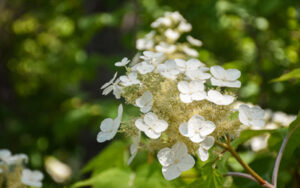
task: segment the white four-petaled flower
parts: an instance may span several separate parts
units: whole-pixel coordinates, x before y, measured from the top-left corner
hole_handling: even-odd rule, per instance
[[[150,111],[152,107],[153,101],[153,96],[151,92],[147,91],[145,92],[144,92],[142,96],[136,99],[136,105],[140,108],[141,112],[146,113]]]
[[[155,70],[163,76],[170,79],[174,80],[178,77],[176,76],[181,72],[178,69],[176,62],[173,60],[168,60],[163,64],[158,65],[157,70]]]
[[[202,81],[193,81],[189,82],[185,81],[180,81],[177,86],[179,91],[180,91],[180,98],[182,102],[186,103],[190,103],[195,100],[195,101],[199,101],[204,99],[206,98],[206,94],[204,90],[204,85]]]
[[[143,119],[141,118],[137,119],[135,122],[136,127],[141,131],[143,131],[148,137],[152,139],[156,139],[160,137],[162,132],[166,130],[168,126],[168,124],[166,121],[158,119],[157,115],[151,112],[150,112],[146,114]]]
[[[113,93],[117,99],[120,99],[122,91],[122,87],[119,85],[120,81],[119,79],[115,80],[117,75],[117,71],[114,75],[114,77],[108,82],[104,84],[101,88],[102,89],[103,89],[102,95],[108,95],[112,90],[113,92]]]
[[[239,118],[240,122],[244,124],[245,125],[258,127],[262,127],[265,125],[264,116],[264,110],[263,110],[258,106],[250,107],[247,105],[243,104],[239,106]]]
[[[237,80],[240,76],[241,74],[239,70],[235,69],[229,69],[225,70],[223,67],[219,66],[214,66],[210,68],[210,71],[213,76],[211,79],[211,81],[212,85],[217,86],[231,87],[238,88],[241,86],[241,82]]]
[[[154,70],[155,66],[148,62],[144,61],[140,63],[138,63],[138,64],[134,66],[137,71],[141,74],[146,74],[152,72]]]
[[[140,57],[140,58],[149,63],[153,64],[154,66],[158,66],[157,65],[162,63],[164,61],[165,57],[163,53],[159,52],[156,53],[151,51],[144,51],[143,54],[144,55]]]
[[[234,100],[234,97],[230,95],[225,95],[224,93],[224,95],[219,92],[215,90],[209,90],[207,93],[207,100],[214,103],[218,105],[227,105],[231,104]]]
[[[162,168],[162,173],[166,180],[172,180],[180,176],[181,173],[190,169],[195,165],[195,161],[193,157],[189,154],[187,148],[185,144],[181,142],[178,142],[171,147],[173,148],[164,148],[159,151],[157,155],[159,161],[163,167]]]
[[[28,169],[23,169],[22,172],[21,180],[23,184],[27,185],[28,186],[38,187],[42,187],[42,183],[41,181],[43,180],[44,176],[40,171],[36,170],[32,171]]]
[[[190,118],[188,122],[186,122],[182,123],[179,127],[179,131],[183,136],[188,137],[189,137],[190,140],[195,143],[199,143],[203,141],[206,137],[214,131],[216,127],[214,123],[212,121],[208,121],[203,118],[202,116],[198,115],[194,115],[194,116]]]
[[[202,161],[206,161],[207,160],[209,156],[209,152],[208,151],[214,144],[215,139],[214,138],[213,136],[207,136],[204,141],[201,142],[199,147],[197,151],[197,153],[199,157]]]
[[[131,61],[126,57],[124,57],[120,62],[116,62],[115,65],[116,66],[118,67],[125,66]]]
[[[122,85],[125,86],[129,86],[137,84],[140,84],[141,83],[139,79],[138,81],[137,74],[137,72],[130,72],[127,76],[125,75],[119,77],[121,78],[119,78],[121,82]]]
[[[101,123],[100,128],[101,131],[98,133],[97,137],[97,141],[100,143],[104,142],[108,140],[111,140],[116,134],[120,125],[122,116],[123,110],[122,104],[120,104],[118,108],[118,117],[117,115],[116,119],[108,118],[104,119]]]
[[[175,59],[176,65],[177,63],[178,68],[180,71],[181,72],[185,72],[189,71],[196,70],[201,67],[201,68],[206,66],[204,65],[206,64],[204,64],[197,59],[192,58],[187,61],[185,61],[181,59]]]

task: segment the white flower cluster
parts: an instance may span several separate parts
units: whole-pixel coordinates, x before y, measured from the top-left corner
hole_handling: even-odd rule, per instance
[[[141,142],[149,143],[147,149],[154,147],[153,151],[158,151],[157,157],[162,166],[162,173],[167,180],[171,180],[178,177],[181,173],[193,167],[195,163],[193,155],[197,154],[200,160],[205,161],[209,159],[209,149],[213,147],[216,139],[219,139],[229,132],[235,134],[235,130],[239,129],[240,124],[255,126],[263,126],[264,122],[263,117],[265,112],[258,107],[251,108],[245,105],[241,105],[239,111],[239,120],[232,120],[231,116],[234,112],[231,106],[235,99],[232,88],[241,88],[241,82],[238,80],[241,75],[240,71],[236,69],[225,69],[220,66],[215,66],[209,67],[197,59],[193,58],[188,59],[184,58],[170,58],[169,52],[151,49],[154,51],[144,51],[137,61],[129,66],[126,65],[131,61],[124,57],[120,62],[115,63],[116,66],[125,66],[127,73],[117,78],[117,72],[111,80],[102,86],[103,94],[106,95],[112,91],[117,99],[123,97],[127,103],[134,105],[140,109],[141,115],[129,124],[124,123],[121,127],[122,131],[133,137],[133,142],[130,148],[130,157],[128,163],[129,165],[137,154]],[[178,12],[173,13],[166,13],[165,17],[160,18],[153,23],[152,27],[164,32],[167,41],[175,43],[181,33],[191,30],[189,25]],[[115,136],[121,124],[123,108],[120,103],[117,119],[108,118],[103,120],[100,126],[100,131],[97,137],[97,141],[101,143],[105,141],[110,140]],[[138,43],[153,48],[154,42],[150,40],[141,42],[141,38]],[[196,46],[202,44],[190,37],[187,39]],[[150,33],[145,37],[155,36],[155,33]],[[176,29],[170,29],[171,25],[176,25]]]
[[[196,39],[189,35],[186,38],[187,42],[179,43],[178,40],[181,36],[183,34],[191,31],[192,27],[179,12],[166,12],[163,17],[161,17],[154,21],[151,26],[154,30],[150,32],[143,38],[138,39],[136,43],[136,48],[143,51],[145,50],[165,53],[166,55],[173,54],[171,55],[178,54],[184,54],[191,57],[198,57],[198,52],[191,46],[198,47],[202,46],[202,42],[200,40]]]
[[[10,172],[12,166],[18,166],[22,167],[22,170],[20,180],[24,185],[35,187],[42,187],[42,183],[43,175],[41,172],[36,170],[34,171],[28,170],[30,169],[23,168],[23,164],[27,163],[28,162],[28,158],[26,154],[18,154],[12,155],[10,151],[6,149],[0,149],[0,173],[3,174],[10,174],[13,172]]]

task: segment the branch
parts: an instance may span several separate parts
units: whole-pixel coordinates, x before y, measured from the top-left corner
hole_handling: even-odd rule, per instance
[[[277,187],[277,181],[278,175],[280,164],[283,154],[284,151],[288,141],[290,137],[296,129],[299,126],[295,126],[286,136],[283,141],[278,154],[276,159],[273,171],[272,178],[272,184],[273,184],[275,188]]]
[[[241,177],[249,179],[258,183],[256,179],[252,176],[249,174],[237,172],[229,172],[223,176],[234,176]]]

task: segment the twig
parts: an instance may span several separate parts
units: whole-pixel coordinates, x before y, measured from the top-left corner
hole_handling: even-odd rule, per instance
[[[225,176],[236,176],[245,178],[249,179],[258,183],[256,179],[252,176],[250,174],[237,172],[229,172],[224,175]]]
[[[273,184],[275,188],[277,187],[277,181],[278,175],[280,164],[283,154],[284,151],[288,141],[290,137],[296,129],[299,126],[295,126],[286,136],[283,141],[278,154],[276,159],[273,171],[272,178],[272,184]]]

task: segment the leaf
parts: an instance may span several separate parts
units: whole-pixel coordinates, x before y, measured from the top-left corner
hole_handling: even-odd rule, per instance
[[[288,73],[282,75],[278,78],[271,80],[271,82],[279,82],[288,80],[293,79],[300,79],[300,68],[296,68],[298,69],[295,69]]]
[[[291,134],[291,135],[287,143],[283,156],[283,160],[288,160],[293,154],[296,149],[296,148],[300,147],[300,115],[300,111],[297,116],[296,120],[295,120],[290,124],[289,129],[289,133],[287,134]]]
[[[120,167],[124,166],[124,151],[126,147],[125,143],[120,141],[115,141],[112,143],[102,151],[95,157],[83,168],[82,172],[85,173],[89,171],[96,170],[99,172],[103,171],[111,167]]]
[[[98,188],[108,188],[106,187],[113,188],[120,188],[120,187],[124,188],[131,187],[131,179],[130,179],[132,175],[130,172],[117,168],[112,168],[97,175],[92,177],[89,179],[75,183],[72,187],[73,188],[77,187],[90,186],[94,186]]]

